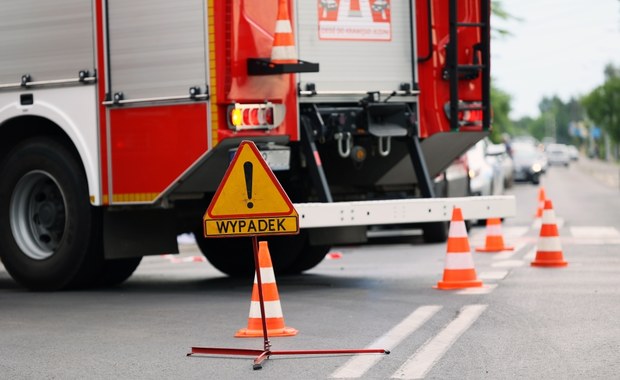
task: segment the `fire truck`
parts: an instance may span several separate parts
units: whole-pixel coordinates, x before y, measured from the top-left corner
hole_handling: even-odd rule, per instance
[[[205,239],[202,233],[202,218],[241,140],[252,140],[299,212],[300,234],[268,238],[275,269],[280,273],[299,273],[318,265],[332,245],[364,242],[371,226],[417,223],[428,242],[444,241],[452,206],[459,205],[467,217],[511,216],[515,200],[508,197],[480,198],[447,198],[451,185],[443,174],[453,161],[490,131],[489,79],[490,69],[489,0],[176,0],[22,0],[0,4],[0,258],[9,275],[28,289],[46,290],[119,284],[131,276],[143,256],[178,252],[177,235],[194,232],[199,248],[214,266],[228,275],[243,275],[253,270],[252,251],[248,238]]]

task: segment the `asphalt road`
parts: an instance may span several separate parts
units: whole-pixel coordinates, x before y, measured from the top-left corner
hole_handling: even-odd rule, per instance
[[[185,357],[191,346],[262,349],[263,339],[233,339],[234,332],[247,326],[252,281],[228,279],[211,267],[193,244],[182,244],[182,255],[146,257],[134,276],[122,286],[113,289],[48,293],[27,292],[14,283],[0,265],[0,379],[322,379],[348,377],[371,379],[408,378],[459,379],[467,378],[518,379],[616,378],[620,372],[618,357],[620,347],[620,190],[612,184],[594,178],[585,160],[569,168],[551,167],[541,183],[554,206],[564,258],[570,263],[566,268],[531,268],[540,232],[535,220],[538,186],[517,183],[509,192],[517,197],[518,215],[503,222],[503,238],[516,249],[496,254],[472,253],[477,275],[486,285],[479,290],[445,291],[434,289],[444,270],[445,244],[425,245],[416,237],[400,241],[376,240],[364,246],[336,247],[324,262],[304,275],[276,278],[286,325],[300,330],[297,336],[271,339],[272,350],[303,350],[385,348],[392,354],[273,356],[260,371],[252,371],[251,357]],[[485,228],[476,226],[468,232],[472,248],[484,244]]]

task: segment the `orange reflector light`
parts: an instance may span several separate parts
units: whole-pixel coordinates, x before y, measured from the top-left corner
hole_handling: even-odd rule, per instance
[[[233,108],[230,113],[230,120],[232,125],[236,127],[242,125],[242,113],[241,109]]]
[[[459,107],[461,108],[458,112],[458,118],[460,127],[482,126],[483,119],[484,115],[482,108],[482,104],[478,102],[471,102],[459,101]],[[446,102],[444,106],[444,110],[447,117],[450,118],[450,107],[449,102]]]
[[[278,124],[282,122],[285,110],[285,106],[280,104],[275,104],[268,102],[264,103],[254,104],[244,104],[236,103],[228,106],[229,122],[229,127],[236,130],[253,129],[272,129],[277,126],[275,121],[278,120]],[[276,114],[279,115],[276,119]]]

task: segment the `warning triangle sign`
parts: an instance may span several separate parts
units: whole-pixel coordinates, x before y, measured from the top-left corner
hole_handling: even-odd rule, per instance
[[[279,234],[298,233],[298,215],[290,200],[272,171],[262,157],[261,153],[252,141],[242,141],[204,216],[205,236],[272,234]]]

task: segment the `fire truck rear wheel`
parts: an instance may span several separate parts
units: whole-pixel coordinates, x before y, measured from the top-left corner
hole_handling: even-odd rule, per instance
[[[24,141],[14,149],[0,166],[0,252],[0,256],[4,265],[13,278],[25,287],[35,290],[57,290],[63,288],[90,285],[89,281],[100,269],[102,255],[91,254],[94,241],[96,223],[93,218],[94,208],[90,205],[85,175],[82,167],[74,155],[62,144],[50,138],[38,138]]]
[[[120,284],[129,278],[137,268],[141,261],[142,257],[136,257],[138,258],[115,259],[104,261],[101,267],[101,271],[96,285],[106,287]]]
[[[240,237],[226,238],[204,238],[201,231],[196,231],[194,234],[196,238],[197,244],[208,261],[218,270],[232,277],[251,277],[255,270],[252,243],[251,238]],[[287,273],[289,269],[302,250],[304,241],[299,235],[295,236],[274,236],[266,238],[259,238],[259,240],[267,240],[271,259],[274,271],[277,275]]]
[[[442,243],[446,241],[448,236],[448,230],[449,226],[448,222],[430,222],[424,224],[423,229],[423,238],[426,243]]]
[[[312,246],[307,243],[303,248],[300,254],[292,265],[291,265],[287,271],[288,274],[298,274],[307,270],[313,268],[323,261],[327,254],[330,250],[332,246],[319,245],[321,246]]]

